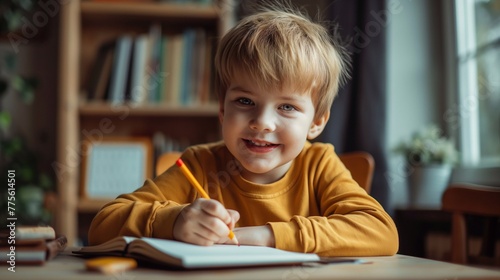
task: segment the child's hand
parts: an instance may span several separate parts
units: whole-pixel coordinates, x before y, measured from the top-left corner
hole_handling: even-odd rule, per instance
[[[173,235],[176,240],[194,244],[208,246],[217,243],[225,243],[228,239],[229,230],[234,228],[235,223],[239,220],[240,217],[238,212],[234,210],[228,210],[219,202],[214,200],[199,198],[183,209],[174,224]]]

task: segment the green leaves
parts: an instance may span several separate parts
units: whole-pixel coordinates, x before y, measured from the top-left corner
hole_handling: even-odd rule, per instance
[[[410,140],[399,144],[394,150],[397,153],[403,154],[408,162],[413,165],[438,164],[454,164],[458,162],[458,152],[455,148],[453,142],[449,139],[441,135],[442,133],[440,129],[435,125],[431,125],[413,134]]]
[[[16,170],[16,182],[18,186],[29,185],[35,185],[44,190],[51,190],[53,186],[53,181],[48,175],[40,171],[36,154],[31,151],[21,137],[12,137],[12,138],[0,141],[0,149],[2,152],[2,159],[7,165],[7,169]]]
[[[22,23],[22,18],[25,17],[33,11],[35,7],[35,0],[14,0],[10,1],[4,0],[0,0],[0,32],[5,33],[12,31],[14,31],[20,27]]]
[[[16,180],[20,185],[36,185],[43,189],[49,190],[53,186],[52,181],[47,175],[40,171],[40,167],[37,164],[37,154],[30,150],[21,136],[8,134],[12,121],[12,117],[8,110],[6,110],[3,100],[7,94],[17,94],[25,104],[29,104],[33,102],[36,90],[38,86],[38,80],[30,77],[25,77],[16,73],[18,56],[9,52],[1,57],[0,96],[0,163],[5,164],[9,169],[16,170]],[[28,7],[30,1],[18,1],[15,5],[21,5],[24,7]],[[0,11],[4,11],[5,6],[4,1],[0,0]]]
[[[15,91],[19,93],[20,93],[21,97],[26,103],[30,103],[33,101],[34,97],[35,89],[37,88],[38,84],[38,83],[37,79],[33,78],[25,78],[21,76],[17,75],[12,79],[12,86]]]
[[[16,55],[13,53],[6,53],[4,57],[4,64],[8,73],[12,72],[16,69],[17,63]]]
[[[4,140],[0,141],[0,147],[3,152],[3,157],[4,157],[9,161],[14,160],[14,159],[16,155],[21,153],[23,149],[23,144],[22,140],[18,137],[13,137],[13,138],[6,140]]]
[[[16,74],[12,79],[11,82],[12,89],[19,94],[23,101],[28,104],[32,103],[34,99],[35,91],[38,85],[38,81],[34,78],[25,78]],[[9,113],[5,111],[0,106],[0,132],[5,135],[10,126],[12,119]],[[5,96],[9,87],[5,80],[0,80],[0,99]]]
[[[5,135],[10,126],[11,122],[11,117],[9,113],[7,112],[0,111],[0,131]]]
[[[0,56],[0,163],[3,169],[15,170],[16,174],[16,188],[29,194],[34,194],[33,190],[50,191],[53,189],[54,185],[50,176],[46,174],[44,170],[45,166],[40,165],[38,159],[38,155],[30,149],[22,137],[13,133],[9,133],[12,125],[12,117],[9,112],[15,109],[7,111],[6,105],[4,99],[7,94],[16,95],[25,103],[29,104],[33,102],[38,84],[38,79],[23,76],[18,73],[18,66],[19,54],[16,52],[3,52]],[[0,33],[4,36],[8,37],[18,31],[35,10],[38,0],[0,0]],[[34,215],[28,211],[19,208],[18,212],[20,219],[25,223],[31,223],[48,222],[50,219],[50,214],[44,209],[42,209]],[[26,205],[32,202],[32,198],[28,198],[23,201],[19,192],[19,197],[15,200],[21,205]],[[5,207],[6,200],[6,193],[0,193],[0,206]],[[0,177],[1,181],[7,182],[7,172],[1,172]]]
[[[0,32],[2,33],[6,33],[15,29],[20,26],[21,22],[22,15],[20,12],[16,12],[11,9],[11,8],[6,7],[5,8],[4,5],[0,6],[1,10],[0,25]]]

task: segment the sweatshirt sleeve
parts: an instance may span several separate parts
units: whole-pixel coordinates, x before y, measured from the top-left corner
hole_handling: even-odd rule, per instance
[[[398,234],[393,220],[377,201],[372,197],[353,180],[350,174],[333,151],[333,147],[329,146],[332,150],[323,151],[321,156],[315,154],[314,158],[306,159],[303,168],[312,175],[311,184],[312,191],[317,203],[320,215],[307,217],[301,216],[293,216],[289,222],[277,222],[269,223],[274,233],[276,241],[276,247],[280,249],[302,252],[313,252],[323,256],[367,256],[394,255],[398,249]]]
[[[142,187],[131,193],[121,195],[114,200],[105,205],[97,214],[92,221],[88,234],[88,240],[90,245],[100,244],[117,236],[123,236],[152,237],[168,239],[173,239],[173,225],[177,217],[181,211],[186,205],[194,200],[197,196],[193,189],[177,167],[172,167],[163,174],[153,180],[147,179]]]

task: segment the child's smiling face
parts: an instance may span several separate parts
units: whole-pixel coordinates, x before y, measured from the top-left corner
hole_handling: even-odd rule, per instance
[[[306,92],[296,92],[290,87],[284,86],[280,89],[265,90],[259,87],[259,83],[253,80],[247,75],[238,74],[233,77],[223,100],[219,113],[222,124],[223,139],[229,150],[241,165],[243,178],[256,183],[271,183],[281,178],[289,168],[293,159],[300,153],[307,139],[315,138],[321,132],[329,116],[324,117],[319,120],[314,120],[315,108],[310,94]]]

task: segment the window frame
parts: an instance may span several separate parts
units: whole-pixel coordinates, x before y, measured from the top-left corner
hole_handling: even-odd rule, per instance
[[[478,46],[476,34],[476,0],[454,0],[453,21],[455,36],[455,43],[456,79],[455,83],[456,85],[455,96],[458,107],[456,112],[457,118],[457,123],[452,125],[451,129],[458,129],[458,136],[457,134],[462,165],[471,166],[500,165],[500,156],[489,158],[482,157],[481,152],[481,139],[479,105],[480,97],[479,86],[480,82],[478,78],[477,55]]]

